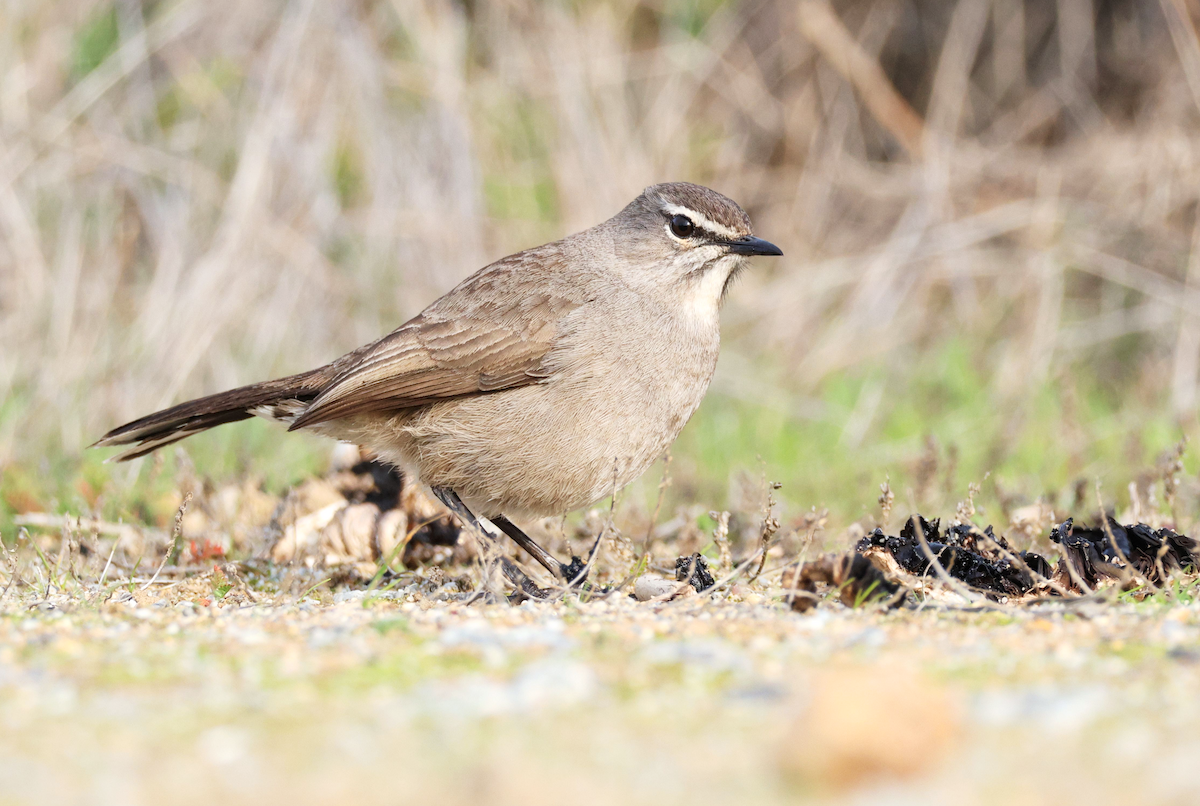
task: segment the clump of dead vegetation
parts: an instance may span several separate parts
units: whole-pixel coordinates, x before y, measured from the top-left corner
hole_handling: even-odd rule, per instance
[[[1144,523],[1122,525],[1108,516],[1100,527],[1076,527],[1070,517],[1051,531],[1047,538],[1064,551],[1055,564],[1033,551],[1015,550],[1004,537],[995,535],[990,525],[982,530],[970,523],[953,524],[942,533],[939,520],[928,521],[919,515],[908,520],[898,536],[890,536],[877,529],[859,541],[851,557],[860,570],[844,569],[829,582],[848,584],[851,591],[871,580],[876,568],[863,566],[861,560],[878,560],[880,566],[913,590],[922,587],[916,578],[934,576],[956,581],[970,590],[1014,602],[1092,592],[1098,587],[1115,584],[1126,590],[1141,586],[1154,589],[1180,576],[1194,576],[1200,568],[1200,546],[1195,539],[1166,527],[1155,529]]]
[[[545,545],[562,556],[587,554],[587,584],[569,591],[546,578],[514,547],[462,529],[441,504],[399,473],[344,446],[337,451],[331,470],[272,497],[246,482],[219,487],[194,481],[184,491],[169,531],[91,518],[31,513],[17,519],[26,530],[9,553],[6,586],[39,603],[72,589],[77,600],[100,602],[170,584],[210,604],[233,593],[232,603],[258,594],[300,596],[313,592],[415,590],[435,599],[464,602],[510,600],[624,596],[653,605],[683,600],[777,602],[803,613],[827,602],[849,607],[1012,606],[1094,597],[1110,590],[1146,597],[1198,578],[1200,544],[1176,515],[1179,489],[1193,486],[1176,461],[1132,498],[1128,512],[1105,512],[1087,527],[1042,504],[1014,509],[1007,535],[977,524],[976,485],[948,524],[916,514],[902,522],[897,534],[890,528],[896,497],[887,483],[879,497],[879,517],[869,532],[860,521],[841,534],[827,534],[827,512],[812,510],[788,521],[775,495],[779,485],[762,481],[756,494],[749,478],[741,504],[758,509],[707,513],[682,508],[674,517],[658,523],[669,475],[665,474],[655,512],[616,518],[619,501],[606,512],[594,511],[576,524],[550,519],[528,526]],[[497,561],[520,573],[499,575]],[[504,577],[528,580],[517,590]],[[1153,505],[1170,502],[1170,513]],[[699,527],[706,516],[712,531]]]
[[[1105,509],[1097,487],[1098,514],[1094,526],[1077,525],[1071,516],[1056,523],[1054,509],[1041,502],[1013,510],[1011,518],[1012,540],[1029,546],[1040,545],[1060,551],[1058,559],[1048,558],[1049,551],[1017,547],[990,525],[981,528],[975,523],[977,486],[972,484],[967,499],[959,503],[953,521],[943,530],[940,519],[930,520],[919,514],[907,518],[897,536],[885,531],[896,498],[886,482],[879,500],[882,524],[857,540],[852,550],[844,554],[825,554],[809,565],[799,563],[785,571],[783,579],[793,610],[804,611],[816,605],[818,583],[833,587],[843,604],[856,607],[868,602],[899,607],[910,593],[944,601],[989,602],[1025,604],[1092,596],[1104,590],[1135,591],[1146,597],[1178,583],[1191,584],[1200,572],[1200,541],[1182,532],[1176,502],[1186,442],[1181,442],[1138,482],[1130,483],[1130,509],[1122,516],[1136,521],[1122,523]]]

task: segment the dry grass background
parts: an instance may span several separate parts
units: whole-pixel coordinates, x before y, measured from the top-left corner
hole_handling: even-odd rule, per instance
[[[795,401],[839,373],[871,364],[885,370],[858,390],[841,443],[857,448],[882,404],[905,398],[916,358],[955,340],[973,345],[970,360],[988,386],[988,408],[1021,410],[1031,389],[1076,374],[1093,374],[1194,431],[1200,382],[1200,128],[1200,7],[1188,1],[1016,0],[719,3],[706,0],[591,2],[134,2],[112,2],[7,3],[0,19],[0,468],[37,467],[48,456],[73,457],[110,426],[177,400],[313,365],[385,333],[484,262],[604,219],[652,181],[687,179],[710,184],[745,204],[761,233],[782,244],[787,257],[751,271],[726,310],[726,355],[713,392],[729,399]]]

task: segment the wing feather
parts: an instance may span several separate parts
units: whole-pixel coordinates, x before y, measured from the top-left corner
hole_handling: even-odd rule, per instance
[[[470,286],[486,285],[490,277],[478,274],[392,334],[340,360],[344,367],[293,423],[290,430],[358,414],[395,411],[455,397],[500,391],[542,381],[549,375],[542,363],[560,335],[562,318],[587,300],[557,293],[524,294],[506,302]]]

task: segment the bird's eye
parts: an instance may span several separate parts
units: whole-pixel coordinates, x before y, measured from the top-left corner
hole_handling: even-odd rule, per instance
[[[670,220],[669,224],[671,232],[677,237],[682,239],[690,237],[693,233],[695,229],[694,225],[691,219],[684,215],[680,214],[676,214]]]

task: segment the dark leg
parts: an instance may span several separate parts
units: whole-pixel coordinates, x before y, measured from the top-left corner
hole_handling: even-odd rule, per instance
[[[504,516],[491,519],[493,523],[552,574],[560,580],[569,582],[574,578],[569,572],[570,566],[560,563],[549,553]],[[579,558],[572,558],[577,562]]]
[[[432,487],[432,492],[444,505],[454,513],[465,526],[472,529],[489,543],[494,545],[495,538],[487,532],[477,518],[465,505],[452,489],[441,487]],[[538,598],[546,598],[547,592],[538,586],[514,563],[506,557],[500,557],[499,559],[504,575],[524,594]]]
[[[577,556],[572,556],[570,564],[561,564],[549,553],[504,516],[491,519],[494,524],[558,578],[569,586],[579,586],[586,581],[586,562]],[[587,554],[589,562],[599,543],[599,536]]]

